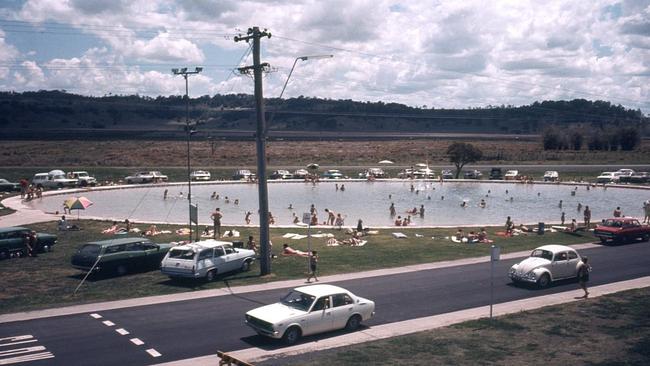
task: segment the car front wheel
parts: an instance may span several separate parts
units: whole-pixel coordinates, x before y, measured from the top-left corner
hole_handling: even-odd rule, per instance
[[[205,278],[206,278],[206,281],[211,282],[215,279],[216,273],[215,269],[210,271],[208,271]]]
[[[294,344],[299,340],[301,336],[301,332],[299,328],[295,326],[286,330],[282,338],[285,344],[289,345],[293,345]]]
[[[354,331],[358,329],[360,325],[361,321],[361,317],[358,315],[354,315],[348,319],[345,329],[348,331]]]
[[[242,272],[246,272],[250,270],[251,263],[250,260],[247,260],[242,263],[241,270]]]
[[[538,279],[537,283],[540,288],[544,288],[548,287],[551,281],[550,280],[550,276],[546,273],[545,273]]]

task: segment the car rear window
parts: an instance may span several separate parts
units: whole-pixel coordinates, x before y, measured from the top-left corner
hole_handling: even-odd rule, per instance
[[[80,248],[79,253],[83,255],[91,256],[95,256],[99,255],[101,248],[99,245],[93,244],[85,244]]]
[[[196,253],[192,250],[188,249],[171,249],[169,253],[169,258],[190,260],[194,258],[195,254]]]

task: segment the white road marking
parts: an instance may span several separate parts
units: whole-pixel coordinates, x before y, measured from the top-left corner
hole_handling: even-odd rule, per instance
[[[20,348],[4,351],[0,351],[0,357],[11,356],[27,353],[41,351],[45,351],[45,347],[43,346],[35,346],[31,347],[28,347]]]
[[[0,347],[27,343],[36,342],[37,340],[31,335],[22,335],[20,336],[8,337],[4,338],[0,338]],[[10,341],[6,343],[1,343],[4,341]]]
[[[151,348],[152,349],[147,349],[146,352],[150,354],[153,358],[163,356],[158,352],[155,349]]]
[[[16,363],[20,363],[40,360],[47,359],[56,357],[50,352],[41,352],[39,353],[26,355],[15,357],[0,359],[0,365],[8,365]]]
[[[99,319],[103,317],[101,315],[96,313],[93,313],[89,315],[95,319]]]
[[[110,327],[115,325],[116,324],[108,320],[101,322],[105,325]]]
[[[131,342],[138,346],[139,346],[144,344],[145,343],[138,338],[133,338],[129,340],[131,341]]]
[[[123,328],[118,328],[120,329],[116,329],[116,332],[120,334],[121,335],[126,335],[131,334],[128,331]]]

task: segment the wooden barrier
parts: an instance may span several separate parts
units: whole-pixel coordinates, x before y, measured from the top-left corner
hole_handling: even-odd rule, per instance
[[[217,350],[217,354],[220,359],[219,364],[219,366],[225,366],[223,365],[231,366],[233,365],[238,366],[253,366],[255,365],[237,359],[223,352]]]

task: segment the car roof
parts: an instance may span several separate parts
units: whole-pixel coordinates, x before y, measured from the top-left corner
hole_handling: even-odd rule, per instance
[[[609,218],[605,220],[608,221],[618,221],[622,222],[629,221],[633,221],[637,220],[638,222],[638,219],[634,217],[616,217],[612,218]]]
[[[113,246],[133,243],[144,242],[151,242],[149,239],[140,237],[128,237],[126,238],[112,239],[97,241],[89,242],[84,244],[89,244],[103,246]]]
[[[232,243],[224,241],[219,241],[211,239],[201,241],[177,246],[175,246],[174,249],[187,250],[199,250],[203,249],[212,248],[223,245],[232,245]]]
[[[549,244],[551,245],[545,245],[537,248],[535,249],[546,250],[554,253],[562,251],[574,251],[576,250],[572,248],[567,246],[554,244]]]
[[[0,233],[4,233],[16,231],[21,231],[26,230],[30,231],[32,230],[24,227],[3,227],[5,228],[0,228]]]
[[[303,292],[303,293],[317,297],[329,295],[339,293],[350,293],[343,288],[337,286],[326,284],[317,284],[319,285],[303,286],[294,289],[297,291]]]

